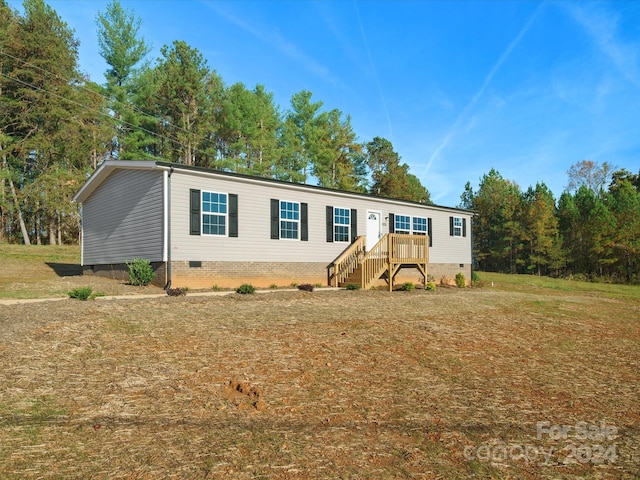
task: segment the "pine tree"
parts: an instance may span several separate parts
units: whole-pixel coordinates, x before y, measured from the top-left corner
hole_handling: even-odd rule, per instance
[[[552,193],[544,183],[537,183],[535,188],[529,187],[524,196],[524,211],[523,215],[525,231],[524,236],[528,248],[527,269],[539,275],[546,273],[552,261],[557,240],[558,232],[558,221],[556,215],[555,200]]]
[[[400,162],[400,157],[394,149],[392,144],[389,140],[376,136],[372,141],[366,144],[367,162],[370,169],[373,183],[370,188],[370,193],[374,195],[429,204],[431,203],[429,192],[414,175],[410,174],[408,165]]]
[[[278,152],[278,134],[280,127],[280,115],[273,103],[273,94],[267,92],[263,85],[258,85],[253,91],[249,90],[241,83],[235,83],[226,92],[218,133],[221,141],[223,155],[229,160],[233,171],[268,177],[273,176],[274,164],[277,160]]]
[[[347,115],[344,119],[341,110],[335,109],[319,116],[318,121],[320,132],[320,145],[313,159],[312,173],[317,179],[320,186],[350,191],[363,191],[365,187],[365,181],[363,169],[359,167],[362,161],[363,146],[357,142],[357,137],[351,125],[351,118]]]
[[[215,118],[215,105],[213,101],[212,89],[221,84],[216,80],[217,75],[209,70],[206,60],[198,50],[181,41],[174,41],[171,46],[164,45],[161,50],[161,57],[154,69],[156,85],[154,111],[160,117],[159,130],[163,137],[164,144],[162,149],[163,157],[187,165],[207,166],[208,161],[201,147],[204,141],[212,135],[212,128]]]
[[[622,180],[616,184],[616,188],[612,189],[609,195],[615,223],[612,228],[610,238],[611,246],[615,254],[615,263],[616,273],[620,274],[626,282],[638,281],[640,277],[640,193],[629,180]]]
[[[320,141],[322,136],[320,110],[324,102],[311,102],[312,92],[304,90],[293,95],[291,99],[291,110],[287,112],[284,126],[283,139],[287,142],[284,146],[283,152],[288,156],[290,165],[295,168],[300,168],[299,172],[303,183],[307,183],[309,176],[312,172],[314,157],[318,154],[321,147]]]
[[[72,171],[78,167],[82,154],[73,148],[78,129],[78,117],[82,112],[82,106],[79,102],[79,90],[82,80],[77,68],[77,42],[71,31],[55,12],[41,0],[24,0],[24,17],[19,17],[8,26],[4,51],[8,54],[4,60],[3,70],[10,73],[9,80],[2,84],[3,138],[3,160],[13,208],[25,243],[30,244],[29,230],[33,231],[36,243],[40,242],[46,226],[50,243],[56,243],[56,237],[53,233],[56,220],[61,214],[59,203],[49,203],[35,195],[29,196],[30,186],[39,181],[39,176],[45,172],[57,172],[62,168]],[[64,180],[54,175],[59,188]]]
[[[97,29],[100,54],[110,66],[105,73],[106,82],[105,91],[111,102],[110,106],[115,120],[113,136],[112,156],[121,159],[132,159],[144,155],[144,146],[148,144],[148,140],[140,138],[141,132],[142,115],[135,105],[132,96],[136,86],[134,82],[136,68],[148,53],[150,49],[143,38],[139,37],[139,33],[141,22],[132,11],[124,9],[118,0],[112,0],[104,13],[99,13],[96,18]]]
[[[474,257],[478,262],[481,270],[515,273],[526,263],[522,255],[525,234],[522,221],[523,205],[523,195],[518,185],[503,178],[498,171],[492,169],[481,178],[478,191],[474,194],[469,184],[462,197],[466,205],[471,205],[476,212],[473,224],[474,250]]]
[[[10,35],[15,34],[14,25],[17,21],[17,15],[14,11],[10,9],[5,0],[0,0],[0,121],[0,243],[4,242],[8,236],[8,229],[10,224],[11,210],[11,195],[9,187],[8,155],[7,151],[11,140],[9,133],[11,129],[10,125],[12,120],[8,114],[10,110],[8,103],[8,98],[3,94],[7,80],[4,75],[9,73],[11,60],[7,55],[7,47]]]

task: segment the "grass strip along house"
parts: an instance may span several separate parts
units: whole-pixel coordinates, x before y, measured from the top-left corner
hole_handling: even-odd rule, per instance
[[[305,283],[338,286],[354,283],[364,288],[407,281],[423,283],[427,276],[437,281],[451,280],[460,272],[470,281],[472,272],[471,224],[473,213],[466,210],[423,204],[157,161],[113,161],[101,164],[75,196],[73,201],[81,203],[82,220],[81,261],[84,273],[127,278],[126,262],[138,258],[148,259],[155,268],[155,285],[192,288],[234,287],[247,282],[257,287],[282,286]]]

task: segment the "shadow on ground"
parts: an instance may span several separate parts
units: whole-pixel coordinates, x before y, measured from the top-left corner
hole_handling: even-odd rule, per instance
[[[82,275],[82,268],[80,264],[60,263],[46,262],[47,266],[54,270],[55,273],[60,277],[75,276]]]

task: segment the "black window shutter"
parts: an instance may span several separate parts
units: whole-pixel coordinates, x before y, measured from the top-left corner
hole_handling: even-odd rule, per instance
[[[395,215],[392,213],[390,213],[389,216],[389,233],[394,233],[395,231]]]
[[[301,241],[308,241],[308,203],[300,203],[301,237]]]
[[[350,216],[351,214],[351,242],[353,243],[358,235],[357,228],[357,210],[355,209],[351,209]]]
[[[200,190],[194,189],[190,189],[190,235],[201,235],[200,210],[201,206],[200,197],[201,193]]]
[[[462,236],[465,237],[466,237],[466,220],[464,217],[462,220]]]
[[[238,194],[228,194],[229,204],[229,237],[238,237]]]
[[[334,242],[334,224],[333,219],[334,211],[332,206],[326,206],[326,242]]]
[[[427,220],[427,233],[429,237],[429,247],[432,247],[433,242],[432,241],[432,220],[433,219],[429,218]]]
[[[280,203],[278,199],[271,199],[271,239],[279,239],[279,228],[280,224],[279,220],[280,210]]]
[[[454,236],[454,218],[452,217],[450,217],[450,236]]]

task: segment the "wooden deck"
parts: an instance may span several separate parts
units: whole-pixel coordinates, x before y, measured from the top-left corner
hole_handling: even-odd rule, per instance
[[[350,283],[358,284],[364,289],[369,289],[378,279],[385,279],[391,292],[396,274],[404,268],[413,268],[418,269],[426,281],[429,249],[429,237],[422,235],[394,234],[386,234],[369,252],[365,252],[365,236],[360,237],[335,260],[328,267],[328,282],[332,287],[344,286]]]

